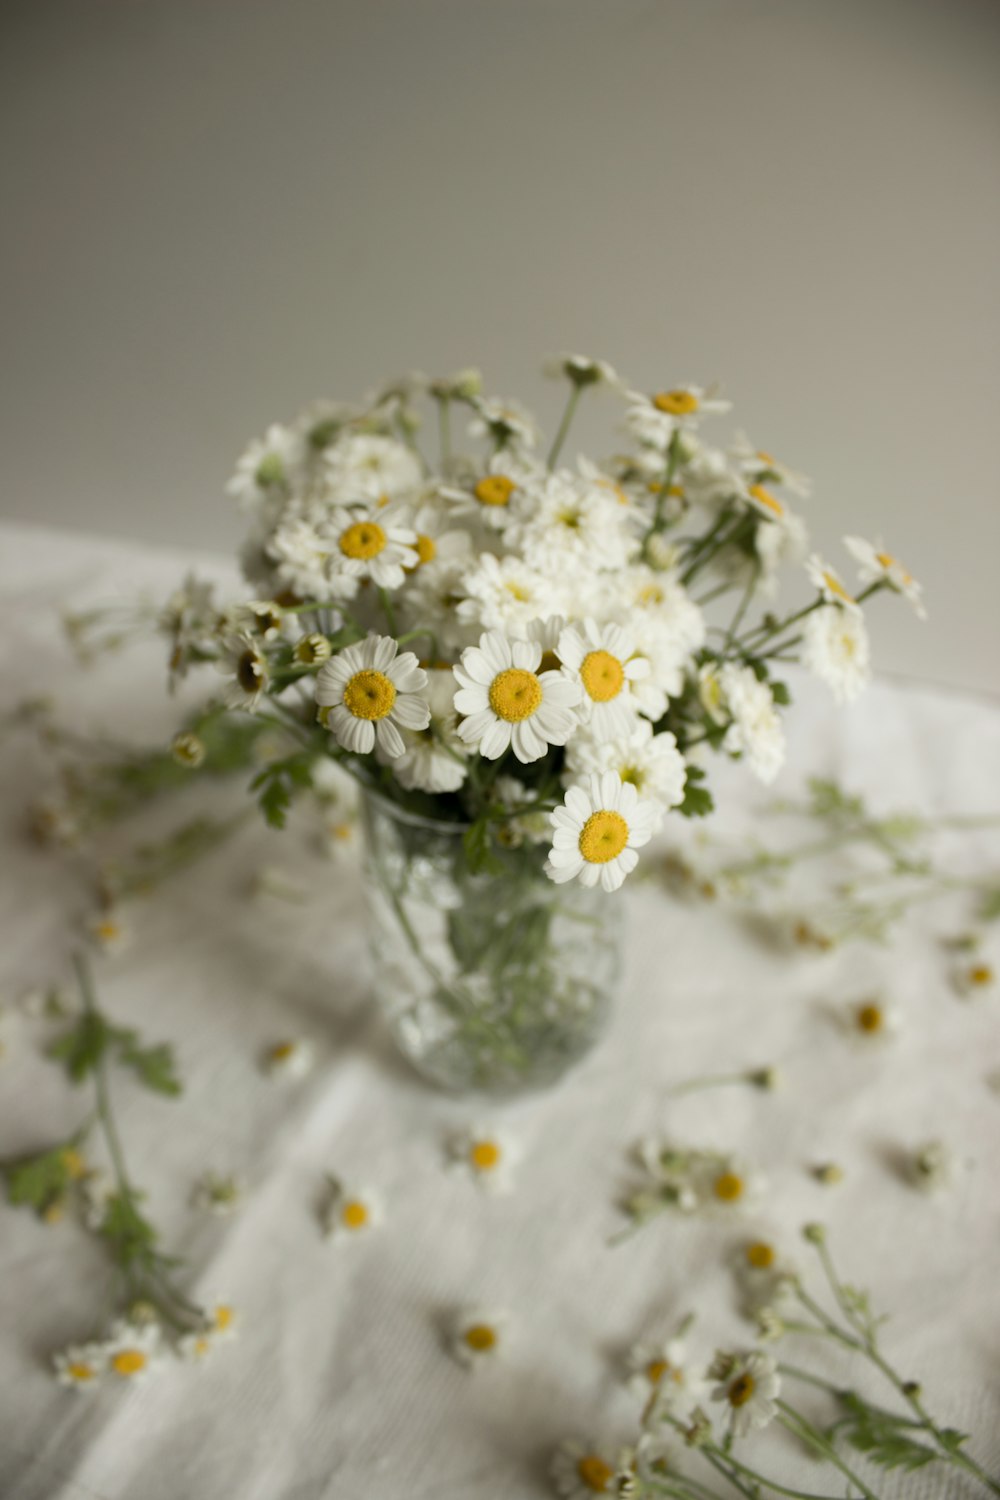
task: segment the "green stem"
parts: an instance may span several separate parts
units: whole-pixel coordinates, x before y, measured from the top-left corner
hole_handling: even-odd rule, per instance
[[[573,381],[568,399],[548,455],[547,466],[550,470],[554,469],[567,435],[580,398],[582,387]]]
[[[395,637],[396,633],[396,624],[394,610],[386,587],[380,587],[378,591],[381,605],[386,618],[387,625],[390,635]]]
[[[822,1453],[829,1463],[839,1470],[849,1482],[857,1488],[865,1500],[879,1500],[878,1496],[864,1482],[840,1457],[835,1448],[812,1423],[779,1397],[776,1402],[779,1412],[778,1419],[784,1427],[817,1452]]]

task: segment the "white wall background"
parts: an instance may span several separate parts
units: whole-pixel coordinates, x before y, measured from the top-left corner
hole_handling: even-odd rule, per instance
[[[880,601],[874,628],[880,665],[933,679],[998,690],[1000,527],[997,481],[1000,7],[991,0],[291,0],[5,0],[0,27],[2,381],[0,499],[6,516],[200,546],[231,546],[239,531],[220,489],[246,437],[320,393],[348,396],[399,370],[482,364],[491,387],[551,414],[557,397],[536,374],[545,353],[567,347],[605,356],[644,387],[721,378],[755,441],[816,476],[812,530],[832,556],[843,531],[880,532],[926,583],[931,624]]]

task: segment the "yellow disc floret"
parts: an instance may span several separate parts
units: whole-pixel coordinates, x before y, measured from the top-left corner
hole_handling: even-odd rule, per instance
[[[606,650],[597,650],[589,653],[583,660],[580,670],[581,680],[588,695],[594,702],[607,702],[617,697],[623,686],[625,678],[624,670],[620,661]]]
[[[699,409],[699,400],[692,392],[682,389],[675,389],[655,394],[652,399],[656,409],[665,414],[673,416],[680,416],[691,415]]]
[[[387,539],[384,529],[374,521],[361,521],[350,526],[340,535],[339,542],[340,550],[346,557],[356,560],[370,560],[382,552],[386,545]]]
[[[513,480],[503,475],[488,475],[477,482],[473,492],[477,500],[484,505],[494,507],[506,506],[509,502],[511,495],[516,487]]]
[[[435,540],[428,535],[422,533],[417,535],[415,546],[418,558],[418,566],[434,560],[437,554],[437,548]]]
[[[746,1248],[746,1259],[750,1267],[759,1270],[769,1269],[773,1266],[775,1259],[775,1252],[772,1246],[766,1242],[758,1241],[749,1244]]]
[[[344,1203],[340,1215],[343,1226],[350,1230],[360,1230],[368,1224],[369,1214],[367,1207],[361,1201],[352,1199]]]
[[[760,484],[753,484],[748,487],[748,493],[758,504],[778,517],[783,517],[785,513],[785,507],[770,491]]]
[[[844,587],[836,576],[826,569],[822,574],[823,582],[828,591],[838,599],[852,606],[856,602],[854,598]]]
[[[497,1339],[495,1330],[489,1325],[484,1323],[478,1323],[470,1326],[464,1330],[464,1341],[470,1349],[478,1353],[485,1353],[495,1346]]]
[[[122,1350],[113,1356],[110,1362],[113,1369],[117,1374],[125,1378],[132,1377],[142,1372],[148,1364],[148,1356],[141,1350],[132,1348]]]
[[[474,1142],[469,1151],[469,1158],[472,1165],[477,1171],[490,1171],[498,1165],[501,1157],[501,1149],[495,1142],[488,1140]]]
[[[713,1184],[714,1195],[722,1202],[733,1202],[739,1200],[744,1194],[744,1184],[742,1179],[737,1173],[730,1171],[725,1171],[716,1178]]]
[[[629,834],[629,826],[625,819],[617,812],[605,809],[593,813],[584,824],[579,837],[579,852],[588,863],[605,863],[617,857],[626,846]]]
[[[581,1482],[586,1488],[595,1493],[608,1493],[610,1484],[614,1476],[612,1468],[597,1454],[588,1454],[577,1461],[577,1473]]]
[[[372,670],[362,670],[353,675],[344,688],[343,702],[348,711],[357,718],[368,720],[378,720],[389,714],[395,701],[396,687],[384,673]]]
[[[543,695],[541,685],[535,673],[522,669],[510,668],[498,673],[489,687],[489,701],[491,707],[498,717],[508,722],[520,722],[531,716],[541,706]]]
[[[752,1375],[748,1372],[743,1372],[732,1381],[727,1390],[727,1399],[732,1406],[737,1408],[742,1406],[751,1399],[755,1389],[755,1383]]]

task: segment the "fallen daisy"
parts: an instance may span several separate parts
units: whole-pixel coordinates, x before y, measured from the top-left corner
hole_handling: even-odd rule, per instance
[[[218,1344],[228,1342],[237,1336],[239,1319],[237,1311],[232,1304],[224,1300],[216,1300],[206,1310],[204,1326],[182,1336],[177,1343],[177,1351],[183,1359],[197,1363],[207,1357]]]
[[[563,1500],[588,1500],[595,1494],[613,1494],[612,1485],[617,1467],[597,1448],[575,1440],[567,1440],[560,1444],[553,1457],[550,1472],[555,1492]]]
[[[894,1007],[888,1006],[877,997],[852,1004],[842,1018],[848,1035],[866,1045],[885,1041],[899,1029],[900,1021],[899,1011]]]
[[[707,1374],[718,1383],[712,1392],[712,1400],[723,1403],[730,1433],[736,1437],[744,1436],[754,1429],[766,1427],[777,1414],[776,1402],[781,1384],[776,1362],[771,1356],[760,1352],[737,1354],[719,1352]]]
[[[336,1178],[328,1174],[326,1179],[328,1191],[320,1213],[321,1225],[325,1237],[345,1242],[364,1235],[381,1223],[383,1215],[380,1201],[367,1190],[349,1190]]]
[[[53,1359],[56,1380],[59,1384],[81,1392],[96,1389],[107,1362],[104,1347],[98,1343],[89,1343],[84,1345],[74,1345],[56,1354]]]
[[[476,1307],[463,1309],[454,1315],[449,1326],[448,1347],[455,1359],[469,1370],[495,1360],[502,1350],[504,1339],[505,1314]]]
[[[302,1077],[310,1071],[314,1060],[312,1046],[308,1041],[300,1039],[286,1039],[272,1045],[267,1049],[264,1059],[265,1070],[272,1075],[294,1079]]]
[[[506,1134],[484,1125],[474,1125],[454,1137],[449,1144],[449,1158],[453,1168],[466,1174],[481,1188],[490,1192],[507,1192],[511,1185],[511,1167],[514,1161],[510,1139]]]

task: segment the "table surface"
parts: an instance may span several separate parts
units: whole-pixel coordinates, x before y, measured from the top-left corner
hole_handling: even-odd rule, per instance
[[[997,1158],[1000,1100],[986,1080],[1000,1065],[995,1000],[959,1001],[940,944],[956,920],[941,913],[908,922],[887,947],[848,945],[826,954],[776,950],[724,904],[679,906],[654,882],[636,883],[619,898],[628,929],[626,978],[608,1037],[558,1089],[502,1107],[428,1089],[398,1058],[367,996],[363,906],[354,856],[326,861],[295,832],[279,835],[254,822],[132,910],[130,946],[96,962],[101,1001],[113,1018],[176,1046],[186,1091],[177,1102],[122,1085],[117,1094],[130,1163],[195,1298],[224,1294],[242,1309],[240,1338],[197,1368],[171,1362],[143,1387],[79,1397],[54,1385],[50,1353],[92,1333],[108,1286],[100,1247],[79,1224],[44,1227],[31,1215],[0,1204],[0,1288],[6,1333],[0,1344],[0,1491],[7,1500],[166,1500],[475,1499],[546,1496],[549,1454],[566,1435],[623,1443],[633,1434],[637,1403],[622,1385],[622,1357],[636,1339],[698,1312],[690,1342],[705,1355],[749,1336],[735,1309],[727,1259],[748,1230],[795,1248],[802,1223],[822,1218],[845,1276],[872,1289],[877,1306],[893,1315],[884,1342],[897,1367],[920,1377],[933,1411],[976,1435],[974,1450],[987,1468],[1000,1469],[1000,1409]],[[3,702],[47,693],[61,722],[150,744],[166,741],[180,710],[165,694],[160,643],[147,642],[81,670],[60,638],[58,610],[169,592],[192,559],[167,551],[28,528],[0,527]],[[797,792],[805,774],[834,775],[880,808],[972,814],[998,807],[1000,709],[956,694],[878,682],[856,706],[837,713],[820,689],[803,683],[782,791]],[[666,1216],[614,1247],[633,1142],[659,1130],[684,1143],[737,1151],[761,1165],[769,1187],[744,1227]],[[87,901],[74,863],[19,840],[0,868],[3,996],[65,978]],[[86,1102],[40,1054],[45,1027],[9,1005],[1,1021],[0,1126],[5,1157],[40,1148],[77,1124]],[[493,1198],[444,1168],[453,1131],[478,1121],[501,1124],[521,1151],[512,1193]],[[385,1222],[365,1240],[340,1248],[320,1236],[314,1208],[325,1170],[376,1190],[385,1204]],[[509,1335],[502,1359],[470,1376],[446,1354],[442,1331],[453,1309],[468,1302],[507,1310]],[[49,790],[51,775],[27,735],[6,736],[0,794],[8,839],[17,841],[27,802]],[[897,1039],[862,1053],[837,1034],[829,1012],[880,990],[904,1016]],[[948,1142],[959,1165],[951,1187],[931,1197],[908,1188],[891,1165],[899,1153],[935,1136]],[[671,1083],[765,1062],[781,1067],[785,1086],[770,1095],[733,1087],[667,1099]],[[241,1211],[222,1220],[191,1208],[191,1185],[205,1167],[239,1173],[249,1185]],[[737,766],[717,774],[725,828],[748,828],[768,796]],[[279,1081],[260,1070],[261,1050],[285,1036],[309,1037],[317,1059],[307,1077]],[[300,903],[247,896],[247,872],[276,864],[304,886]],[[881,1487],[914,1499],[979,1493],[930,1470]],[[972,828],[951,840],[966,861],[996,864],[996,834]],[[822,1188],[807,1167],[831,1159],[845,1166],[842,1186]],[[789,1451],[787,1474],[816,1489],[816,1469]],[[236,787],[217,792],[219,807],[238,804]],[[226,563],[207,559],[204,568],[226,579]]]

